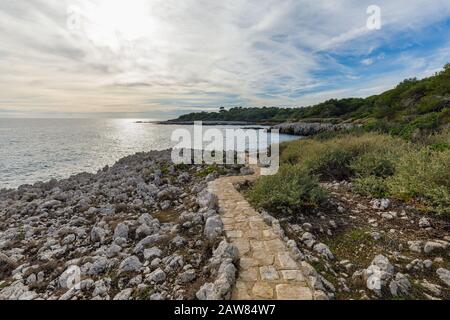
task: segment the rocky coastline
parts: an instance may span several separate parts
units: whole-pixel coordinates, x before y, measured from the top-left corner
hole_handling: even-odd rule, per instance
[[[270,129],[278,129],[281,134],[300,136],[311,136],[325,132],[334,132],[348,130],[353,128],[357,125],[350,123],[340,123],[340,124],[312,122],[289,122],[276,124],[263,122],[231,121],[202,121],[202,125],[209,126],[245,126],[244,129],[261,129],[261,126],[266,126]],[[138,121],[135,123],[154,123],[164,125],[194,125],[195,121],[166,120],[168,121],[163,121],[155,122]]]
[[[280,130],[280,133],[301,136],[310,136],[324,132],[333,132],[347,130],[351,129],[355,127],[355,125],[347,123],[345,124],[318,123],[311,123],[297,122],[295,123],[284,123],[273,126],[272,129],[276,129]]]
[[[259,125],[255,122],[241,121],[202,121],[202,124],[206,126],[221,126],[225,125],[236,126]],[[137,121],[137,123],[154,123],[164,125],[194,125],[196,121],[184,121],[172,120],[169,120],[165,121],[153,122]]]
[[[248,168],[240,166],[172,165],[168,150],[139,153],[122,159],[112,166],[106,166],[95,174],[81,173],[60,181],[54,180],[21,186],[17,189],[0,190],[0,300],[213,300],[230,299],[239,273],[239,249],[225,238],[224,223],[218,213],[218,197],[207,189],[208,183],[222,176],[249,175]],[[314,299],[450,299],[449,224],[443,217],[424,216],[412,206],[390,199],[374,199],[353,194],[350,181],[323,183],[332,196],[330,207],[311,215],[301,213],[285,216],[262,211],[261,217],[285,243],[298,263],[309,287],[314,290]],[[245,194],[247,184],[235,186]]]
[[[140,153],[121,159],[114,166],[104,168],[95,174],[81,173],[61,181],[38,182],[32,185],[24,185],[15,190],[0,190],[0,300],[58,300],[73,300],[92,299],[96,300],[165,299],[223,299],[229,297],[235,280],[237,249],[226,241],[223,235],[223,225],[217,213],[217,198],[206,191],[207,182],[221,175],[240,175],[241,166],[218,167],[200,166],[176,166],[171,164],[170,151],[153,151],[146,153]]]

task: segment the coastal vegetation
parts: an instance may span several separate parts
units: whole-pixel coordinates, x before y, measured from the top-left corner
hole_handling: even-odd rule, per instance
[[[307,183],[314,179],[322,181],[351,181],[356,192],[376,198],[391,197],[415,204],[422,210],[439,214],[450,214],[450,132],[446,130],[442,132],[425,137],[419,142],[411,142],[395,137],[378,133],[355,133],[341,134],[336,137],[325,140],[318,138],[290,142],[283,145],[281,157],[283,169],[278,175],[286,175],[285,169],[291,172],[300,171],[307,174]],[[270,205],[265,204],[266,208]]]
[[[276,176],[260,178],[248,192],[249,200],[257,207],[271,211],[292,212],[300,210],[313,212],[324,204],[327,193],[321,188],[320,183],[343,181],[351,183],[353,192],[367,197],[378,198],[390,197],[413,205],[422,211],[445,216],[450,216],[450,131],[447,127],[450,119],[450,63],[440,72],[424,80],[407,79],[391,90],[365,99],[353,99],[331,100],[308,108],[290,109],[265,108],[259,109],[235,108],[227,111],[222,109],[220,113],[208,113],[209,120],[216,117],[236,120],[240,115],[245,117],[239,120],[260,119],[267,121],[308,121],[312,119],[331,122],[358,123],[360,126],[338,132],[324,132],[308,139],[284,143],[281,147],[281,170]],[[198,119],[207,115],[202,113],[183,116],[184,120]]]
[[[273,176],[261,177],[245,189],[246,198],[265,216],[269,215],[279,220],[284,235],[297,246],[307,264],[314,268],[318,287],[337,299],[449,299],[448,282],[450,264],[447,253],[450,243],[447,230],[450,225],[450,130],[445,129],[440,131],[411,140],[383,133],[358,131],[323,134],[306,139],[282,143],[281,149],[281,165],[279,173]],[[380,287],[373,287],[371,281],[379,281]],[[381,270],[377,275],[372,270]]]
[[[332,99],[312,106],[300,108],[284,108],[272,107],[252,108],[236,107],[228,110],[221,108],[219,112],[207,112],[193,113],[180,116],[176,121],[243,121],[263,123],[306,122],[358,123],[367,131],[378,131],[408,138],[416,135],[418,131],[429,132],[446,125],[450,122],[450,64],[446,64],[442,71],[430,77],[420,80],[413,78],[404,80],[394,88],[381,94],[363,98]]]
[[[248,194],[250,201],[258,207],[272,211],[279,211],[287,213],[292,213],[301,210],[307,210],[316,208],[322,204],[327,198],[327,193],[318,185],[318,181],[316,177],[308,174],[308,172],[290,165],[286,165],[281,168],[278,174],[271,176],[265,176],[260,178],[250,190]]]

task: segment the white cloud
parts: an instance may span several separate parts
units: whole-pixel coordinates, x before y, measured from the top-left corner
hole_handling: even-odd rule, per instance
[[[363,59],[361,62],[362,64],[368,66],[373,64],[374,62],[374,60],[370,58],[366,58],[368,59]]]
[[[0,110],[12,109],[25,112],[142,112],[150,109],[159,110],[168,107],[210,106],[221,104],[266,105],[305,105],[323,100],[330,92],[316,93],[296,99],[291,97],[293,92],[312,89],[318,90],[328,83],[315,73],[329,67],[346,68],[330,58],[326,62],[320,52],[338,50],[370,53],[378,44],[377,40],[390,38],[383,30],[412,30],[449,16],[450,8],[447,0],[377,1],[382,10],[383,28],[376,34],[366,28],[366,8],[373,1],[339,0],[331,2],[326,0],[307,1],[281,0],[233,0],[220,2],[212,0],[66,0],[34,0],[24,1],[2,0],[0,4],[0,83]],[[368,37],[366,45],[348,45],[360,37]],[[81,10],[81,18],[73,15],[73,8]],[[373,63],[371,57],[361,61],[365,66]],[[349,80],[359,78],[347,71]],[[70,29],[74,26],[78,27],[77,33]],[[351,88],[345,93],[353,94]]]

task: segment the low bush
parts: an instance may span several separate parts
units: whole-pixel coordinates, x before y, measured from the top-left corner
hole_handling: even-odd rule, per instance
[[[227,173],[227,171],[222,167],[215,164],[211,165],[209,165],[203,168],[198,172],[197,171],[197,176],[201,177],[205,177],[212,173],[218,173],[219,175],[223,175]]]
[[[367,177],[372,176],[384,178],[390,176],[392,176],[395,172],[395,155],[391,153],[370,152],[365,154],[364,154],[354,160],[350,166],[354,170],[356,177]]]
[[[358,178],[354,179],[353,184],[354,182],[354,190],[358,193],[367,196],[378,198],[382,198],[388,196],[388,187],[386,182],[383,178],[375,176],[367,176],[369,177]]]
[[[351,166],[352,161],[359,151],[353,148],[341,148],[338,144],[332,148],[330,147],[321,154],[315,159],[307,161],[307,166],[313,174],[317,174],[322,180],[339,180],[337,181],[345,180],[353,176],[354,172]]]
[[[388,175],[392,174],[392,162],[401,149],[405,147],[406,143],[400,140],[385,135],[369,133],[371,134],[350,134],[323,141],[319,141],[312,139],[293,142],[283,147],[283,152],[281,158],[282,162],[300,166],[310,172],[319,176],[321,180],[343,180],[361,176],[378,175]]]
[[[424,210],[442,214],[450,214],[450,130],[445,130],[428,136],[422,136],[413,143],[387,135],[373,133],[340,135],[330,139],[321,141],[313,139],[291,142],[283,146],[281,158],[282,162],[289,165],[286,170],[304,170],[307,175],[316,176],[321,180],[353,180],[355,191],[361,194],[374,197],[393,197],[414,203]],[[279,194],[278,203],[283,198],[283,194]]]
[[[264,176],[259,178],[248,192],[248,198],[255,206],[272,212],[291,213],[300,210],[306,212],[318,207],[326,201],[327,197],[326,191],[320,187],[316,178],[310,175],[305,171],[293,166],[283,166],[280,170],[278,174],[271,176]]]
[[[400,158],[396,166],[396,174],[386,180],[389,190],[389,194],[402,200],[415,202],[421,205],[425,211],[432,211],[437,213],[450,214],[450,151],[434,151],[429,147],[425,147],[418,151],[412,151],[405,154]]]

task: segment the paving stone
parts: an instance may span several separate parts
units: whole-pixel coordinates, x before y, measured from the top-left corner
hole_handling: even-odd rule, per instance
[[[263,282],[257,282],[253,287],[252,291],[253,295],[257,298],[266,299],[272,299],[274,294],[273,291],[272,287],[267,283]]]
[[[263,232],[260,230],[248,230],[246,234],[249,239],[259,240],[260,242],[263,237]]]
[[[234,238],[242,238],[243,234],[244,233],[240,230],[231,230],[226,232],[227,237]]]
[[[259,216],[256,216],[254,215],[250,217],[249,220],[249,221],[254,222],[259,222],[264,224],[264,227],[266,227],[266,226],[263,219]]]
[[[249,292],[248,287],[246,283],[241,281],[237,281],[233,292],[232,299],[235,300],[250,300],[252,297],[249,295],[248,290]]]
[[[251,229],[256,230],[263,230],[268,229],[268,226],[262,221],[250,221],[249,224]]]
[[[235,239],[235,241],[233,241],[233,244],[238,248],[240,255],[245,255],[250,250],[250,246],[249,241],[241,238],[242,239]]]
[[[242,222],[238,222],[234,224],[234,228],[237,230],[246,231],[250,230],[250,227],[247,221],[240,221]]]
[[[279,279],[279,276],[277,270],[272,266],[264,266],[259,268],[260,272],[261,279],[264,280],[268,280],[270,281]]]
[[[267,240],[277,239],[279,237],[271,230],[264,230],[262,231],[264,239]]]
[[[293,260],[288,252],[282,252],[277,254],[277,267],[278,265],[280,269],[289,270],[297,269],[298,267],[297,263]]]
[[[228,218],[222,217],[222,221],[224,225],[229,225],[234,224],[235,221],[233,217]]]
[[[243,281],[247,281],[245,282],[252,281],[257,281],[258,279],[258,268],[254,267],[253,268],[249,268],[245,270],[241,270],[239,273],[239,278]]]
[[[306,287],[297,285],[285,284],[280,284],[276,286],[277,301],[278,300],[312,300],[312,294],[310,289]]]
[[[259,264],[258,260],[246,257],[242,257],[240,260],[239,265],[243,270],[248,269],[252,267],[257,267]]]
[[[232,294],[233,299],[241,300],[262,299],[276,299],[296,300],[313,299],[311,292],[307,286],[298,264],[290,257],[287,245],[281,240],[265,222],[259,213],[255,211],[239,192],[235,189],[234,184],[249,180],[254,181],[258,175],[247,177],[239,176],[223,177],[209,183],[208,187],[210,191],[216,194],[219,200],[219,212],[224,224],[225,233],[232,243],[238,248],[240,261],[238,278]]]
[[[264,242],[260,240],[250,240],[250,243],[252,250],[262,250],[260,251],[264,250]]]
[[[260,265],[270,265],[274,264],[275,260],[275,255],[268,252],[264,250],[254,250],[252,256],[252,257],[260,262]]]
[[[304,282],[305,280],[305,279],[302,273],[298,270],[282,270],[281,272],[283,279],[289,281],[293,281]]]
[[[264,241],[266,248],[269,252],[277,252],[286,250],[286,245],[279,239],[274,239],[272,240]]]
[[[240,216],[236,216],[235,219],[236,222],[246,222],[248,221],[248,217],[247,217],[243,215],[238,215]]]

